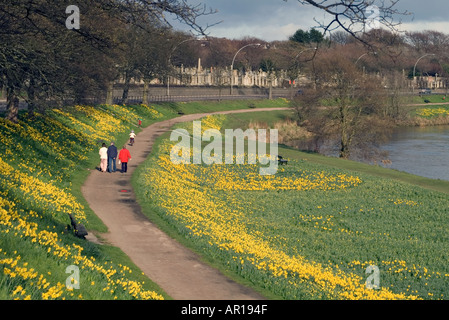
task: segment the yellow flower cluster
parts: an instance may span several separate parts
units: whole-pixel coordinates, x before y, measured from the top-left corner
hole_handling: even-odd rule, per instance
[[[123,125],[120,120],[115,118],[110,115],[105,115],[105,113],[101,111],[97,108],[90,106],[82,106],[78,105],[74,107],[76,111],[84,113],[88,118],[92,119],[95,127],[106,133],[111,132],[123,131],[126,129]]]
[[[357,274],[343,271],[337,267],[327,267],[309,260],[302,256],[288,254],[279,247],[273,246],[268,237],[264,237],[262,229],[257,231],[247,229],[248,217],[254,215],[250,205],[241,201],[248,201],[248,197],[239,196],[239,192],[256,192],[294,190],[301,192],[316,190],[328,191],[356,187],[363,182],[358,178],[342,174],[333,174],[325,172],[304,172],[283,174],[282,169],[279,175],[265,177],[257,175],[256,166],[242,165],[214,165],[208,166],[173,164],[166,153],[161,152],[157,160],[157,164],[147,169],[141,180],[149,187],[147,195],[157,202],[158,207],[163,208],[167,218],[185,226],[189,233],[189,237],[203,240],[219,252],[227,252],[242,269],[249,268],[255,272],[279,279],[286,279],[292,287],[308,287],[317,294],[338,299],[416,299],[418,296],[392,292],[389,288],[373,290],[366,287],[364,279]],[[310,218],[310,222],[326,221],[327,226],[332,226],[331,218],[316,217]],[[162,150],[166,150],[167,146],[162,143]]]
[[[20,192],[20,196],[24,199],[36,204],[36,206],[48,212],[60,213],[73,215],[80,220],[85,220],[84,207],[76,201],[75,197],[54,185],[50,182],[46,183],[34,177],[15,169],[0,158],[0,175],[2,178],[0,182],[1,189],[9,193]]]
[[[190,230],[192,235],[197,237],[208,238],[210,245],[215,246],[221,250],[229,251],[240,255],[241,263],[251,263],[256,269],[267,271],[275,277],[289,278],[298,282],[310,281],[322,291],[328,292],[329,295],[336,295],[344,299],[397,299],[414,298],[399,294],[395,294],[387,289],[375,291],[366,288],[361,277],[327,269],[319,264],[308,261],[300,256],[290,256],[283,252],[270,246],[268,242],[256,235],[247,232],[242,216],[238,209],[229,210],[227,202],[210,194],[207,188],[199,188],[198,184],[184,179],[190,175],[180,174],[186,167],[179,171],[175,169],[175,164],[169,169],[170,162],[161,158],[159,170],[147,172],[147,181],[157,192],[159,205],[166,210],[167,214],[182,222]],[[208,172],[214,176],[213,169]],[[235,208],[239,203],[233,202]],[[239,201],[235,198],[230,201]]]
[[[93,126],[85,123],[81,121],[76,118],[71,114],[58,109],[52,109],[55,113],[59,114],[69,121],[70,121],[73,126],[79,129],[80,133],[90,137],[91,141],[95,142],[98,141],[109,141],[111,138],[111,134],[106,131],[102,131],[102,129]],[[119,127],[113,131],[123,131],[123,128]],[[112,121],[115,118],[110,117]]]
[[[392,202],[396,205],[402,205],[413,206],[417,206],[420,204],[417,202],[412,200],[402,199],[390,199],[388,200]]]
[[[334,175],[323,172],[308,172],[304,171],[286,176],[278,175],[269,175],[263,176],[259,174],[259,169],[258,165],[228,165],[220,164],[211,166],[213,167],[201,166],[178,165],[174,167],[166,161],[168,159],[161,159],[161,163],[165,166],[170,166],[172,170],[178,170],[183,173],[190,172],[184,177],[194,183],[200,183],[204,185],[214,186],[215,189],[240,191],[260,190],[300,190],[304,191],[309,190],[333,190],[342,189],[359,186],[362,182],[360,178],[341,174]]]
[[[417,113],[418,116],[427,117],[440,116],[448,116],[449,114],[449,109],[443,108],[424,108],[418,110]]]
[[[200,119],[201,123],[201,134],[203,134],[206,130],[213,129],[220,130],[222,125],[226,118],[226,116],[224,115],[210,115]],[[186,130],[191,134],[193,134],[193,127],[192,122],[188,122],[184,123],[176,124],[176,128],[181,128]]]
[[[3,265],[3,273],[11,278],[18,278],[22,280],[29,280],[34,279],[38,277],[38,273],[34,271],[34,269],[27,269],[27,263],[25,263],[20,266],[18,264],[20,260],[20,256],[15,257],[15,259],[11,258],[1,258],[1,254],[6,255],[6,252],[2,252],[2,250],[0,247],[0,265]],[[27,293],[25,289],[19,284],[13,291],[11,295],[14,299],[18,300],[20,299],[27,300],[31,300],[31,295]]]
[[[142,104],[141,107],[147,110],[147,112],[151,115],[152,119],[158,119],[164,116],[163,115],[163,114],[158,111],[153,107],[155,106],[149,106],[145,104]]]
[[[18,238],[22,241],[27,241],[33,244],[46,249],[47,254],[55,256],[62,261],[66,261],[67,265],[79,265],[81,269],[87,269],[98,274],[107,281],[106,290],[111,290],[114,292],[119,289],[127,292],[136,299],[163,299],[160,295],[152,291],[147,291],[142,289],[142,284],[137,282],[126,279],[125,272],[119,272],[111,265],[109,269],[102,265],[97,263],[93,257],[88,257],[82,254],[83,248],[75,244],[69,245],[63,244],[57,233],[44,230],[39,230],[39,223],[28,221],[27,216],[36,218],[36,214],[32,212],[26,213],[17,211],[14,204],[0,196],[0,233],[10,236]],[[59,282],[52,286],[44,277],[42,273],[38,279],[38,273],[33,269],[25,268],[31,261],[21,266],[18,265],[18,261],[22,258],[18,255],[13,258],[8,258],[0,259],[0,267],[3,266],[3,273],[11,278],[19,277],[24,280],[40,279],[36,282],[32,282],[28,285],[36,290],[41,290],[41,299],[57,299],[68,293],[64,286]],[[5,257],[7,252],[2,252]],[[127,267],[121,268],[126,271]]]
[[[202,133],[204,133],[204,130],[211,129],[215,129],[220,130],[223,122],[224,121],[226,117],[223,115],[217,115],[213,116],[209,115],[211,116],[207,116],[201,119]]]
[[[117,119],[122,121],[132,123],[136,123],[137,119],[138,119],[138,115],[133,112],[132,109],[125,107],[127,106],[123,106],[112,104],[114,105],[105,105],[103,106],[112,112],[111,116],[112,116]]]

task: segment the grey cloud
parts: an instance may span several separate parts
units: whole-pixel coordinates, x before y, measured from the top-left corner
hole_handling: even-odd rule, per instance
[[[219,21],[224,21],[209,30],[212,36],[219,36],[231,38],[240,38],[244,36],[253,36],[268,40],[283,40],[288,38],[288,32],[294,32],[296,28],[308,29],[318,25],[314,18],[321,22],[329,21],[330,17],[326,16],[324,12],[309,5],[302,5],[296,0],[290,0],[286,2],[282,0],[191,0],[190,3],[195,4],[201,3],[213,9],[217,9],[219,13],[199,19],[200,24],[213,24]],[[409,25],[415,24],[421,26],[427,22],[431,25],[449,25],[446,14],[449,10],[449,0],[400,0],[395,7],[400,11],[412,12],[414,16],[396,16],[394,20]],[[437,30],[443,32],[448,30]],[[443,22],[438,24],[435,22]]]

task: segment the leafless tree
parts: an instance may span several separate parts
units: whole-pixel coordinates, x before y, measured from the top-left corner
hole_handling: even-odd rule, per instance
[[[327,13],[333,19],[328,23],[324,23],[315,19],[324,32],[341,29],[347,32],[355,38],[364,43],[369,44],[366,38],[361,37],[365,32],[373,28],[378,28],[381,26],[391,29],[396,30],[398,25],[402,22],[397,20],[397,16],[409,15],[412,13],[400,11],[395,7],[400,0],[362,0],[358,1],[354,0],[296,0],[303,5],[309,5],[320,9]]]
[[[383,116],[382,111],[386,102],[386,92],[378,78],[363,73],[352,61],[340,55],[329,54],[325,57],[317,57],[315,63],[315,73],[317,87],[309,90],[297,97],[295,109],[297,113],[300,124],[314,134],[315,144],[315,151],[319,151],[319,145],[329,141],[337,146],[340,158],[361,157],[369,157],[374,154],[375,146],[388,133],[389,121]]]
[[[0,84],[6,88],[8,105],[6,118],[17,122],[18,109],[17,104],[18,98],[36,100],[42,93],[44,101],[57,91],[63,94],[69,92],[81,94],[90,87],[89,83],[107,80],[110,67],[115,65],[109,60],[119,53],[118,29],[128,26],[145,29],[149,21],[168,26],[167,16],[171,15],[186,24],[199,33],[205,34],[207,27],[198,25],[197,20],[199,16],[215,13],[203,5],[192,5],[183,0],[126,0],[80,0],[76,2],[81,16],[81,27],[70,30],[66,28],[67,15],[66,8],[74,3],[68,0],[41,0],[37,1],[21,0],[3,0],[0,9]],[[92,79],[85,79],[90,74]],[[83,89],[80,84],[85,84]]]

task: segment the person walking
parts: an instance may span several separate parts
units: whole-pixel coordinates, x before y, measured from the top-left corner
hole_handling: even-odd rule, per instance
[[[100,171],[102,172],[106,172],[108,163],[108,150],[105,143],[103,143],[102,146],[99,151],[100,159]]]
[[[117,148],[114,144],[114,142],[111,142],[110,146],[109,146],[107,151],[108,159],[108,171],[109,173],[117,171],[116,170],[116,164],[117,152],[118,154]]]
[[[119,160],[121,163],[122,170],[121,171],[122,173],[126,173],[127,171],[127,164],[130,159],[131,159],[131,155],[128,149],[126,149],[126,145],[124,145],[122,149],[120,151],[118,156]]]
[[[135,139],[136,135],[134,131],[135,130],[131,130],[131,133],[129,134],[130,138],[130,145],[133,146]]]

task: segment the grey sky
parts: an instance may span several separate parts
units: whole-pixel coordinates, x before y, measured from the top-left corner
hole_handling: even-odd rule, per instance
[[[186,0],[192,4],[202,3],[213,9],[217,9],[218,13],[200,19],[199,22],[203,25],[211,24],[223,21],[207,30],[210,36],[240,39],[247,36],[260,38],[267,41],[280,40],[285,40],[299,28],[307,30],[318,25],[315,19],[321,22],[329,21],[329,17],[324,12],[309,5],[302,5],[296,0],[290,0],[286,2],[282,0]],[[399,28],[404,31],[435,30],[449,34],[449,0],[400,0],[396,6],[397,10],[413,12],[413,16],[398,16],[402,23]]]

